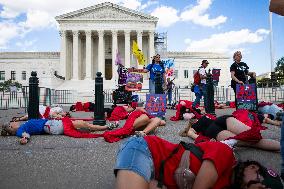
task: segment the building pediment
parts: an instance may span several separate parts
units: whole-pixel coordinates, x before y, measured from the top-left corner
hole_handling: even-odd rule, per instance
[[[106,3],[102,3],[94,6],[89,7],[65,14],[56,17],[57,22],[64,21],[87,20],[136,20],[153,21],[157,22],[158,18],[136,11],[111,3],[107,2]]]

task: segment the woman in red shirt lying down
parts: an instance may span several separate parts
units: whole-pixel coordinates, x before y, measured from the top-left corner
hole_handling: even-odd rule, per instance
[[[218,141],[222,141],[228,143],[233,146],[236,145],[243,145],[258,148],[265,150],[278,151],[280,150],[280,142],[275,140],[269,139],[263,139],[260,132],[264,127],[250,127],[246,125],[231,115],[219,116],[216,120],[212,120],[205,116],[204,116],[196,122],[194,124],[190,121],[188,126],[184,130],[180,132],[180,136],[189,136],[195,140],[200,134],[211,139],[214,139]],[[232,140],[226,140],[230,138]]]
[[[144,137],[132,137],[123,143],[119,149],[114,170],[116,177],[116,189],[131,189],[135,188],[140,189],[166,188],[171,189],[221,189],[227,188],[236,189],[244,189],[267,188],[279,189],[283,187],[280,177],[273,171],[267,169],[259,163],[254,161],[250,161],[237,163],[232,150],[228,145],[220,142],[211,142],[213,141],[199,143],[195,145],[183,143],[175,144],[154,136],[148,136]],[[185,146],[191,146],[191,150],[188,148]]]

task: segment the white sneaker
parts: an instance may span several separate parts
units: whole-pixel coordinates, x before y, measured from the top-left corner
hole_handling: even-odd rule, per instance
[[[225,144],[229,146],[230,148],[234,148],[234,147],[238,141],[235,139],[228,139],[230,140],[226,140],[220,141],[220,142]]]

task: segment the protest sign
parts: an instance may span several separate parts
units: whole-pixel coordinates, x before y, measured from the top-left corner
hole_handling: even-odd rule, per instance
[[[236,105],[237,109],[245,109],[253,111],[257,111],[258,100],[257,99],[257,94],[256,85],[254,84],[248,84],[240,85],[242,84],[237,84],[236,87]]]
[[[166,111],[166,95],[164,94],[147,94],[146,97],[146,101],[145,108],[148,113],[153,116],[157,117],[161,117],[165,115]]]
[[[140,91],[142,88],[143,79],[143,75],[141,74],[143,70],[143,69],[128,68],[128,72],[126,82],[125,90],[130,91]]]

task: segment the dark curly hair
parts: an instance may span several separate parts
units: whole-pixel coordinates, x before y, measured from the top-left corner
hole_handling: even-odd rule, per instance
[[[244,172],[245,168],[251,165],[257,165],[259,168],[261,173],[262,171],[263,173],[263,167],[260,163],[256,161],[248,160],[249,161],[241,162],[241,161],[237,163],[233,170],[233,183],[231,187],[229,188],[236,189],[241,189],[245,188],[245,183],[243,182]]]

